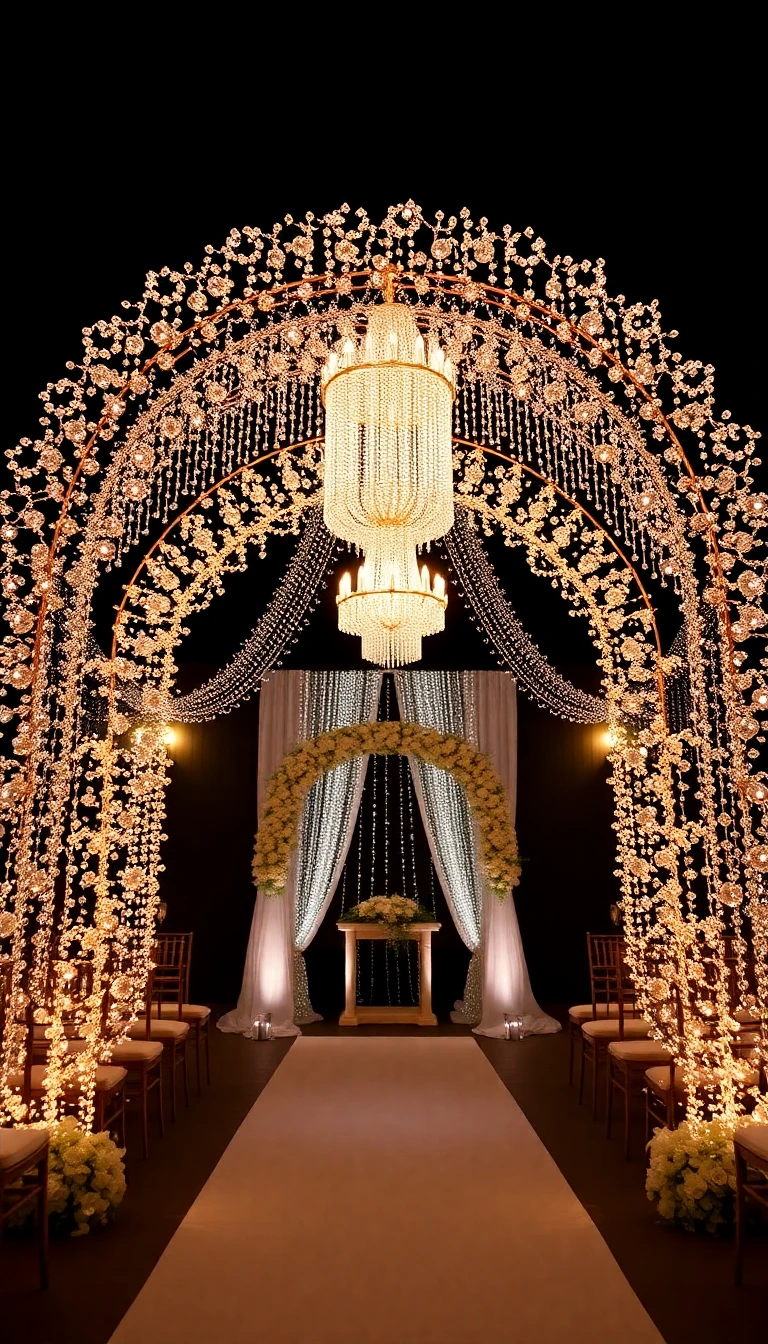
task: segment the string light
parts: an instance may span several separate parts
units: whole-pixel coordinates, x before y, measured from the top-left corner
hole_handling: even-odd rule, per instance
[[[533,230],[495,232],[466,212],[429,219],[413,202],[392,206],[382,221],[348,210],[232,232],[197,270],[151,272],[141,301],[85,331],[83,352],[58,382],[48,381],[35,434],[8,450],[14,488],[0,496],[0,586],[8,607],[0,720],[11,728],[0,791],[5,824],[0,933],[12,967],[11,1001],[0,1061],[2,1112],[13,1122],[26,1116],[21,1096],[5,1083],[23,1065],[27,1000],[52,1023],[43,1113],[55,1120],[67,1081],[79,1083],[83,1124],[92,1119],[96,1063],[122,1034],[142,1000],[162,871],[163,798],[171,767],[164,744],[129,744],[133,709],[119,700],[126,686],[139,687],[144,715],[162,721],[176,681],[175,653],[191,614],[201,610],[271,537],[297,531],[309,502],[320,504],[321,374],[332,349],[366,331],[391,267],[397,268],[399,307],[410,313],[429,350],[435,342],[456,371],[453,417],[455,494],[503,543],[523,546],[532,568],[584,616],[596,642],[610,725],[628,729],[611,754],[617,852],[628,953],[644,1010],[692,1079],[705,1067],[713,1083],[690,1103],[733,1119],[747,1103],[768,1120],[765,1098],[740,1092],[728,1036],[734,1008],[746,1006],[762,1015],[757,1054],[768,1059],[768,906],[765,901],[766,777],[758,758],[765,734],[766,659],[760,634],[766,497],[755,489],[759,435],[715,408],[712,371],[679,355],[655,305],[628,304],[608,290],[604,265],[548,255]],[[126,563],[135,575],[116,614],[107,658],[92,652],[92,607],[102,575]],[[664,657],[653,627],[653,605],[662,588],[680,605],[684,634],[678,662]],[[95,991],[73,1010],[55,966],[76,958],[88,965]],[[72,1010],[87,1048],[74,1066],[66,1054],[63,1020]],[[684,720],[666,714],[660,687],[671,678],[684,687]],[[724,937],[736,948],[738,998],[730,999]],[[102,995],[113,983],[125,991],[102,1020]],[[672,1020],[670,984],[680,988],[680,1020]],[[90,710],[96,700],[107,709],[97,733]]]

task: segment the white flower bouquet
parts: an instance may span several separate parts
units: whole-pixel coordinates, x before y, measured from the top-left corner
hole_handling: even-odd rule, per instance
[[[92,1226],[108,1223],[125,1194],[126,1185],[123,1160],[124,1150],[117,1146],[107,1133],[89,1133],[79,1129],[75,1117],[63,1118],[51,1131],[49,1163],[49,1212],[54,1227],[57,1231],[80,1235],[88,1234]]]
[[[650,1161],[646,1177],[646,1191],[649,1199],[656,1204],[660,1216],[690,1231],[702,1228],[711,1234],[732,1223],[734,1212],[734,1195],[736,1184],[732,1129],[720,1119],[694,1125],[684,1121],[676,1130],[657,1129],[649,1145]]]
[[[374,897],[359,903],[344,914],[344,920],[380,923],[386,926],[391,941],[407,938],[407,925],[419,922],[433,922],[434,916],[415,901],[398,895],[388,897],[382,896]]]

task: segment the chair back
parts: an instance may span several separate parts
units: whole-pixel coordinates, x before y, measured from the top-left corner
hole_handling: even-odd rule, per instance
[[[590,975],[593,1018],[600,1016],[600,1008],[604,1007],[607,1016],[609,1004],[616,1004],[620,1038],[624,1036],[624,1017],[636,1017],[638,1013],[635,990],[624,957],[625,942],[622,934],[598,935],[587,933],[587,940]]]
[[[601,935],[587,933],[587,944],[593,1016],[597,1017],[597,1011],[599,1007],[615,1001],[615,997],[619,960],[619,950],[623,943],[623,937],[617,934]]]
[[[182,1016],[182,1005],[188,995],[190,960],[191,962],[192,933],[163,933],[157,935],[153,950],[153,964],[151,976],[150,1005],[157,1004],[159,1013],[161,1004],[172,1004],[176,1006],[179,1020]]]

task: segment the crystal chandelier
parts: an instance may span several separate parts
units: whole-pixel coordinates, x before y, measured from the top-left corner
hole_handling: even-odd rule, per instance
[[[444,629],[445,583],[438,575],[433,586],[426,566],[420,571],[415,548],[444,535],[453,526],[452,422],[455,376],[451,362],[435,339],[426,344],[411,309],[394,301],[394,273],[385,273],[384,302],[371,310],[365,335],[357,342],[349,336],[329,356],[320,376],[326,416],[324,488],[324,519],[331,533],[361,548],[365,556],[354,592],[349,574],[344,576],[337,600],[341,630],[363,636],[362,657],[386,667],[420,659],[422,636]]]
[[[419,571],[415,548],[404,547],[400,557],[393,557],[389,550],[381,552],[375,546],[369,549],[358,573],[356,590],[352,588],[352,578],[348,572],[342,575],[337,600],[339,627],[343,632],[362,636],[362,658],[381,667],[397,666],[417,661],[421,658],[421,637],[443,630],[447,603],[444,579],[437,574],[432,582],[426,563]]]

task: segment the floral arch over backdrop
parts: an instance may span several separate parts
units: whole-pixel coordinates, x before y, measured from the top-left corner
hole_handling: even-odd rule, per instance
[[[91,1122],[95,1064],[140,1009],[157,909],[167,763],[161,724],[174,716],[175,653],[190,613],[209,605],[229,571],[246,566],[272,535],[301,530],[321,496],[323,420],[318,376],[331,344],[361,328],[391,266],[422,330],[438,336],[461,375],[454,411],[454,491],[465,525],[524,549],[531,568],[557,586],[572,612],[587,619],[603,674],[616,808],[617,863],[630,959],[645,1013],[700,1087],[690,1105],[733,1116],[743,1104],[739,1061],[730,1049],[737,1006],[762,1005],[762,1056],[767,1060],[768,950],[766,779],[757,766],[768,696],[761,650],[761,542],[768,500],[752,489],[757,433],[714,411],[713,370],[674,351],[656,307],[609,296],[603,263],[548,257],[542,239],[468,217],[427,219],[412,201],[375,223],[360,209],[231,232],[221,249],[208,248],[202,267],[149,274],[142,300],[85,332],[82,361],[44,391],[40,431],[8,452],[15,485],[2,496],[3,588],[7,603],[3,721],[13,726],[0,798],[7,817],[0,939],[12,965],[12,989],[0,1071],[0,1100],[6,1117],[24,1119],[24,1103],[10,1079],[24,1061],[30,1013],[52,1024],[43,1114],[55,1117],[68,1075],[78,1075],[83,1122]],[[117,565],[132,574],[117,612],[107,653],[93,641],[93,598]],[[270,657],[276,661],[307,611],[275,600],[270,617]],[[683,629],[666,657],[656,608],[681,612]],[[89,1048],[67,1056],[63,1020],[74,1015]],[[89,964],[88,993],[73,999],[71,962]],[[683,688],[671,718],[668,679]]]

